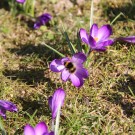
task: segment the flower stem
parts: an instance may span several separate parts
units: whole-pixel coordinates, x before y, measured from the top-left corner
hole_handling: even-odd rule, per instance
[[[59,124],[60,120],[60,113],[61,105],[59,105],[58,108],[58,110],[56,118],[55,131],[55,135],[58,135]]]
[[[94,4],[93,0],[91,0],[91,7],[90,12],[91,10],[90,15],[90,29],[93,23],[93,14],[94,6],[93,2]]]
[[[53,132],[54,130],[54,119],[52,119],[52,128],[51,126]]]

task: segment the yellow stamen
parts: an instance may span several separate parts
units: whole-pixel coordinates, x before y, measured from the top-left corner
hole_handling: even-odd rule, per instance
[[[95,36],[94,39],[97,43],[98,39],[97,36],[96,38]]]

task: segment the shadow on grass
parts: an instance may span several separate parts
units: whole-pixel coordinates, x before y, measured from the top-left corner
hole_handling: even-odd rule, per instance
[[[135,94],[135,78],[132,76],[128,74],[125,74],[123,78],[123,79],[118,80],[117,83],[117,84],[114,88],[121,92],[123,92],[130,95],[130,96],[134,96]]]
[[[1,0],[0,3],[0,9],[4,8],[5,10],[9,11],[10,9],[8,2],[8,0]]]
[[[20,44],[19,48],[12,48],[8,50],[12,53],[14,53],[20,56],[26,56],[24,55],[30,56],[28,55],[34,54],[38,55],[39,58],[43,57],[48,58],[51,60],[55,59],[53,58],[57,58],[61,57],[58,55],[53,51],[49,49],[45,46],[43,45],[39,45],[35,46],[31,44],[27,44],[29,45],[23,45],[21,46]]]
[[[135,103],[135,79],[131,76],[127,74],[127,76],[126,74],[123,80],[118,80],[117,84],[113,89],[123,93],[122,95],[117,92],[114,93],[109,96],[111,97],[106,100],[110,101],[111,101],[111,102],[121,106],[121,109],[122,107],[124,113],[127,117],[131,117],[134,113]],[[126,80],[125,78],[126,76]]]
[[[48,85],[52,85],[50,86],[54,87],[56,86],[55,83],[52,82],[49,77],[45,77],[45,75],[44,70],[37,69],[33,69],[27,70],[28,69],[24,70],[5,70],[3,73],[6,77],[12,80],[20,80],[28,85],[33,86],[31,87],[36,87],[39,83],[42,84],[40,83],[45,84],[43,83],[48,82]]]
[[[40,100],[40,101],[33,100],[33,101],[27,98],[23,99],[25,98],[17,97],[16,101],[17,101],[21,104],[22,108],[22,111],[25,112],[24,115],[24,117],[29,119],[29,121],[33,119],[30,118],[33,118],[33,114],[35,119],[35,117],[39,118],[44,115],[47,116],[51,117],[51,111],[50,111],[48,103],[46,102],[48,99],[41,100],[43,99],[42,95],[38,95],[38,96]],[[16,129],[15,135],[21,134],[25,131],[21,130],[24,129],[24,126],[20,127],[17,131]],[[27,123],[28,125],[28,122]]]
[[[117,6],[112,5],[108,2],[109,3],[104,3],[103,6],[103,12],[105,16],[107,16],[110,21],[112,21],[115,17],[121,13],[125,14],[123,15],[125,16],[121,16],[114,22],[116,23],[118,21],[126,21],[128,19],[135,20],[135,0],[133,0],[132,3],[125,3],[121,5],[123,6],[119,6],[115,5]]]
[[[31,44],[27,45],[20,45],[20,46],[16,48],[12,48],[8,49],[9,52],[17,54],[18,56],[22,56],[20,58],[21,62],[19,64],[19,69],[15,70],[7,70],[7,69],[2,73],[8,78],[14,80],[20,80],[25,83],[29,85],[32,85],[33,87],[40,83],[44,83],[47,82],[48,87],[51,86],[55,88],[56,84],[51,81],[50,76],[50,72],[47,65],[48,62],[53,60],[56,58],[60,58],[60,56],[56,54],[56,53],[49,49],[45,46],[43,45],[39,45],[35,46]],[[51,77],[53,77],[52,75]]]
[[[21,103],[23,109],[21,110],[27,112],[30,116],[33,115],[33,114],[37,109],[36,116],[41,116],[45,114],[48,115],[50,115],[50,112],[48,103],[45,101],[48,101],[48,99],[45,99],[45,97],[41,95],[38,95],[38,96],[40,100],[40,101],[35,100],[33,101],[29,99],[25,98],[26,99],[19,97],[15,100],[19,101],[19,103]],[[27,113],[26,116],[28,116]]]
[[[128,96],[122,97],[123,96],[118,93],[113,93],[112,95],[111,93],[111,98],[107,98],[108,101],[110,101],[115,104],[121,106],[122,109],[124,114],[128,117],[130,117],[134,114],[135,100],[133,99],[128,98]]]

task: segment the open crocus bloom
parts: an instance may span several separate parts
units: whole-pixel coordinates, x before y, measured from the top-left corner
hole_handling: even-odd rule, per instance
[[[37,18],[37,20],[34,25],[34,29],[38,29],[40,26],[44,25],[49,22],[52,18],[52,17],[49,13],[45,13],[43,14]]]
[[[130,36],[126,37],[121,37],[115,39],[118,41],[123,41],[131,43],[135,43],[135,36]]]
[[[81,28],[80,30],[80,34],[81,40],[85,43],[89,45],[91,50],[101,51],[105,51],[106,50],[106,46],[112,45],[115,42],[111,39],[109,39],[109,38],[112,33],[112,29],[110,25],[104,25],[100,28],[98,28],[97,24],[93,24],[90,30],[90,34],[87,33],[85,29]]]
[[[61,88],[57,89],[54,93],[53,96],[49,97],[49,105],[52,112],[52,119],[55,119],[56,116],[59,108],[61,108],[62,104],[63,105],[65,97],[65,91],[62,89]]]
[[[31,125],[27,124],[24,129],[24,135],[54,135],[54,132],[49,132],[48,129],[47,125],[43,122],[41,122],[37,124],[35,128],[34,129]]]
[[[72,58],[67,57],[60,59],[56,59],[52,61],[50,65],[50,69],[54,72],[61,72],[61,77],[63,81],[68,81],[66,80],[70,79],[74,86],[79,87],[81,87],[83,84],[84,83],[83,78],[87,78],[88,76],[88,72],[83,66],[83,64],[86,60],[86,56],[82,53],[77,53],[73,55]]]
[[[0,115],[4,118],[6,118],[6,111],[15,112],[17,112],[17,108],[16,105],[15,105],[11,102],[3,100],[0,100]]]
[[[24,4],[23,3],[26,1],[24,0],[16,0],[16,2]]]

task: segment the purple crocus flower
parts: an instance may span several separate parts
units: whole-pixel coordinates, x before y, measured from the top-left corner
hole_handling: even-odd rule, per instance
[[[61,77],[63,81],[68,81],[66,80],[70,79],[74,86],[79,87],[81,87],[83,84],[84,83],[83,78],[87,78],[88,76],[88,72],[83,66],[83,64],[86,60],[86,56],[82,53],[77,53],[73,55],[72,58],[67,57],[60,59],[56,59],[52,61],[50,65],[50,69],[54,72],[61,72]]]
[[[40,26],[44,25],[49,22],[52,18],[52,17],[49,13],[45,13],[43,14],[37,18],[37,20],[34,25],[34,29],[38,29]]]
[[[24,131],[24,135],[54,135],[54,132],[49,132],[48,129],[47,125],[43,122],[41,122],[37,124],[35,128],[28,124],[25,126]]]
[[[16,0],[16,2],[24,4],[23,3],[26,1],[24,0]]]
[[[3,100],[0,100],[0,115],[4,118],[6,118],[6,111],[15,112],[17,112],[17,108],[16,105],[15,105],[11,102]]]
[[[105,51],[106,50],[106,46],[112,45],[115,42],[111,39],[109,39],[109,38],[112,33],[112,29],[110,25],[104,25],[100,28],[98,28],[97,24],[93,24],[90,30],[90,34],[87,33],[85,29],[81,28],[80,30],[80,34],[81,40],[85,43],[89,45],[91,50],[101,51]]]
[[[49,101],[48,99],[49,103],[49,105],[52,112],[52,119],[55,119],[56,116],[59,108],[60,107],[63,105],[65,97],[65,91],[62,89],[61,88],[57,89],[54,93],[53,96],[49,97]]]
[[[126,37],[122,37],[116,38],[116,41],[124,41],[130,43],[135,43],[135,36],[130,36]]]

